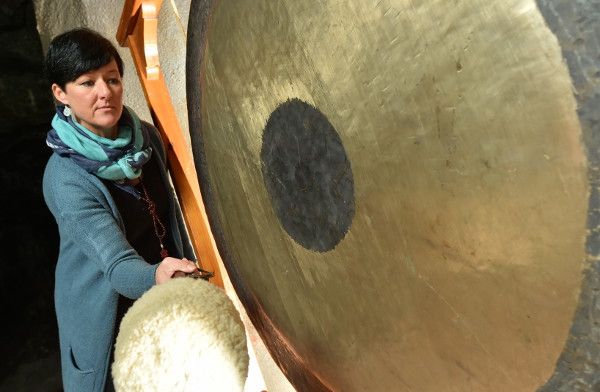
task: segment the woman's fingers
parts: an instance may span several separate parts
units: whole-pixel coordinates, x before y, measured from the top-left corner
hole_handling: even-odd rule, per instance
[[[197,268],[195,264],[191,261],[185,258],[181,259],[181,260],[184,264],[183,270],[188,273],[195,271]]]
[[[171,257],[167,257],[161,262],[156,271],[156,283],[159,284],[163,283],[173,278],[178,277],[185,276],[186,273],[190,273],[195,271],[196,267],[194,263],[186,259],[179,259]]]
[[[169,270],[173,273],[177,271],[181,271],[187,273],[194,271],[196,268],[194,264],[190,261],[186,259],[178,259],[169,257],[162,262],[167,262],[169,266]]]

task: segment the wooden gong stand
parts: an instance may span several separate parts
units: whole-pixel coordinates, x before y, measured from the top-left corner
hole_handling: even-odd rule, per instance
[[[116,38],[121,47],[129,47],[135,66],[152,118],[160,133],[166,146],[169,168],[191,239],[194,250],[203,268],[215,273],[211,283],[223,288],[223,267],[211,234],[201,194],[195,166],[176,116],[159,63],[158,52],[158,14],[163,0],[125,0]]]

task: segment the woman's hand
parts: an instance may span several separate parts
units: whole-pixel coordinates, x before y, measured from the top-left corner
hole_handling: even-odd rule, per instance
[[[173,278],[183,276],[187,273],[192,273],[197,269],[195,264],[185,258],[183,259],[179,259],[171,257],[167,257],[162,260],[156,271],[155,278],[156,284],[164,283]]]

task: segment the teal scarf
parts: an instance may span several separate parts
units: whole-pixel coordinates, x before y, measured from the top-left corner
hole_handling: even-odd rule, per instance
[[[59,106],[52,121],[52,129],[47,135],[47,145],[60,155],[67,156],[87,171],[94,174],[103,179],[121,182],[126,179],[138,178],[142,172],[142,167],[150,158],[153,149],[149,146],[148,135],[134,111],[125,106],[118,124],[118,136],[114,140],[98,136],[77,122],[73,116],[64,116],[64,106]]]

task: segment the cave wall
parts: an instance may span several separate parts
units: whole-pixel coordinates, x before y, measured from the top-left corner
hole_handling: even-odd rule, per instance
[[[0,229],[0,304],[5,316],[0,326],[0,354],[2,358],[0,369],[0,391],[61,391],[57,330],[53,306],[54,267],[58,248],[58,237],[55,223],[44,203],[41,190],[42,173],[50,151],[45,145],[45,137],[53,110],[50,92],[42,74],[43,56],[41,42],[37,32],[33,5],[30,0],[8,0],[0,3],[0,119]]]

